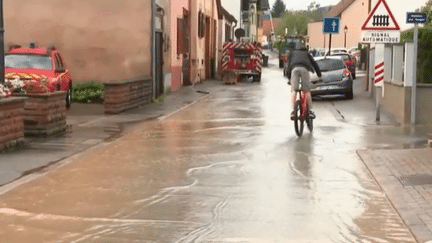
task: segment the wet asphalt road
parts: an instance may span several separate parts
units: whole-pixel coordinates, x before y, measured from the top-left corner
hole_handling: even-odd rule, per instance
[[[362,77],[357,78],[355,100],[331,99],[316,101],[314,107],[317,117],[313,134],[306,131],[302,138],[297,138],[290,120],[289,87],[272,59],[269,68],[265,70],[261,84],[245,82],[230,86],[167,118],[143,123],[121,138],[96,148],[70,163],[55,169],[30,183],[24,184],[0,196],[0,242],[301,242],[416,242],[356,153],[357,149],[370,146],[394,145],[412,142],[402,129],[394,126],[391,119],[378,126],[371,121],[372,110],[366,110],[361,105],[366,99],[362,91]]]

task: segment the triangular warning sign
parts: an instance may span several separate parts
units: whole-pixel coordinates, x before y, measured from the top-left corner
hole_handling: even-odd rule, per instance
[[[369,15],[362,27],[362,30],[400,30],[398,23],[396,21],[385,0],[379,0]]]

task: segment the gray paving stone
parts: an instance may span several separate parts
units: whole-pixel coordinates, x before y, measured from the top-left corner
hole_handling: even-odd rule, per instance
[[[432,234],[429,228],[425,225],[415,225],[417,226],[412,226],[411,229],[413,232],[417,232],[415,234],[417,241],[422,243],[425,242],[432,240]]]
[[[418,242],[423,243],[429,241],[432,243],[432,186],[428,181],[423,179],[428,175],[432,175],[432,148],[424,148],[422,149],[375,150],[369,150],[358,152],[359,155],[376,180],[384,191],[407,226],[416,238]],[[406,178],[412,179],[409,182]],[[409,183],[415,183],[410,186]]]

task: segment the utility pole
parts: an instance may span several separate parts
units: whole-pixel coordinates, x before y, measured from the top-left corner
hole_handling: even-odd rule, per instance
[[[156,22],[155,17],[156,19],[156,5],[155,0],[151,0],[151,45],[152,49],[151,54],[151,63],[152,83],[152,98],[155,98],[156,90],[156,59],[155,61],[156,55],[156,43],[155,45],[156,38],[155,34],[156,28],[155,29]]]
[[[413,71],[412,89],[411,96],[411,114],[410,121],[411,125],[415,125],[416,123],[416,116],[417,90],[417,66],[418,46],[418,22],[415,22],[413,41],[414,41],[414,50]],[[416,13],[420,12],[417,8]]]

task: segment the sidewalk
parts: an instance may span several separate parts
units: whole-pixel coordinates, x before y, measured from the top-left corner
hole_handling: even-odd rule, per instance
[[[45,138],[26,138],[24,147],[11,152],[0,153],[0,187],[3,186],[34,172],[40,171],[56,163],[74,155],[81,153],[99,144],[112,140],[126,132],[137,123],[145,121],[164,118],[207,96],[208,94],[217,92],[226,88],[220,80],[208,80],[193,86],[186,86],[175,92],[168,94],[158,103],[147,104],[137,108],[115,115],[104,114],[104,108],[102,104],[85,104],[73,103],[71,108],[67,114],[67,132],[63,135]]]
[[[370,149],[356,151],[383,190],[394,207],[400,215],[419,243],[432,242],[432,148],[409,149],[384,149],[374,150]]]

